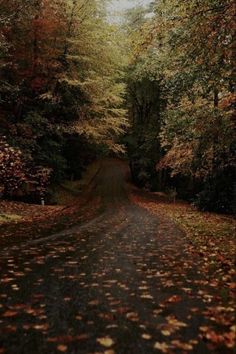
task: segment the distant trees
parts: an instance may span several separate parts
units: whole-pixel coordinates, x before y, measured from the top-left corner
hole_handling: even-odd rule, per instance
[[[122,133],[127,125],[126,114],[123,105],[124,85],[121,80],[124,63],[123,55],[119,50],[117,41],[118,31],[116,27],[109,24],[106,20],[105,1],[65,0],[0,0],[0,66],[1,70],[0,85],[0,130],[14,150],[20,149],[23,160],[27,160],[32,165],[32,169],[42,166],[46,169],[52,169],[52,180],[59,181],[65,177],[71,169],[70,159],[74,158],[68,154],[67,143],[70,136],[77,137],[84,144],[75,144],[81,148],[76,153],[81,156],[81,167],[86,162],[82,160],[83,150],[88,150],[88,146],[94,144],[100,144],[114,151],[124,151],[117,138]]]
[[[145,186],[154,189],[158,187],[159,181],[157,177],[156,164],[160,157],[160,143],[159,136],[161,125],[161,113],[163,109],[164,103],[161,91],[162,81],[162,76],[155,55],[152,50],[147,50],[143,51],[142,45],[145,38],[141,33],[146,30],[147,20],[146,16],[148,11],[140,6],[135,9],[128,11],[126,15],[125,29],[129,35],[129,46],[131,49],[130,62],[126,73],[127,91],[127,104],[131,126],[125,140],[127,147],[133,179],[140,186]]]

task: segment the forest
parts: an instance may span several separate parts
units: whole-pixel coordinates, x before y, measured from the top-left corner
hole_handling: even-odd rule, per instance
[[[235,3],[231,0],[192,0],[188,1],[166,0],[153,1],[147,6],[138,5],[124,12],[122,21],[113,21],[107,10],[107,0],[0,0],[0,105],[0,128],[1,132],[0,145],[0,193],[3,198],[20,200],[39,203],[42,197],[50,202],[51,186],[56,185],[67,179],[79,179],[83,171],[90,162],[103,156],[118,156],[129,161],[133,180],[137,186],[153,191],[163,191],[189,201],[200,209],[232,214],[235,210],[235,124],[234,59],[236,52],[234,37],[235,25],[234,21]]]
[[[235,264],[236,206],[235,62],[236,54],[235,27],[236,3],[232,0],[0,0],[0,354],[235,354],[236,328],[235,324],[236,272]]]

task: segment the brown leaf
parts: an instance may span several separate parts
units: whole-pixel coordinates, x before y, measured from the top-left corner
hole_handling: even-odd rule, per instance
[[[178,302],[182,300],[181,296],[177,295],[174,295],[172,296],[168,299],[167,300],[168,303],[174,303]]]
[[[93,300],[89,302],[88,305],[92,306],[96,306],[99,305],[99,301],[97,300]]]
[[[6,317],[15,317],[18,313],[15,311],[7,310],[9,311],[7,311],[1,316]]]
[[[68,348],[66,345],[63,345],[61,344],[57,346],[57,350],[61,352],[66,352]]]

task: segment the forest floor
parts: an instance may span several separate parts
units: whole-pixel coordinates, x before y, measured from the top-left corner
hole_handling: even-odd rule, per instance
[[[138,190],[127,182],[128,168],[123,162],[110,159],[94,165],[82,187],[88,192],[76,193],[82,185],[66,185],[60,191],[57,197],[59,201],[66,204],[61,206],[33,206],[4,202],[0,203],[2,222],[0,229],[0,353],[78,353],[130,354],[168,353],[229,354],[234,353],[235,329],[235,277],[234,258],[235,244],[234,240],[236,221],[230,217],[207,213],[201,213],[184,203],[171,203],[163,196]],[[73,192],[67,194],[68,188]]]
[[[100,161],[96,161],[90,165],[82,177],[81,181],[68,181],[56,188],[53,192],[53,198],[55,205],[45,205],[45,206],[20,202],[0,201],[0,247],[13,245],[25,241],[33,240],[44,237],[69,228],[73,226],[87,221],[95,216],[99,208],[99,199],[93,198],[92,206],[88,201],[90,200],[93,186],[93,181],[99,171],[100,165]]]

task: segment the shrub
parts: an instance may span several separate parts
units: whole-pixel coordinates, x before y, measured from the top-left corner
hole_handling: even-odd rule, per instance
[[[213,177],[209,178],[205,182],[203,190],[198,194],[194,204],[201,210],[206,211],[220,212],[227,214],[231,214],[235,212],[235,185],[234,172],[231,168],[220,173]]]
[[[12,147],[6,142],[5,137],[0,137],[0,192],[4,197],[23,196],[29,196],[33,199],[39,199],[45,196],[50,179],[51,175],[52,169],[46,167],[40,166],[35,166],[32,160],[25,160],[23,154],[18,148]]]
[[[0,184],[3,196],[9,196],[13,194],[21,187],[26,180],[26,168],[22,156],[22,152],[18,149],[11,147],[6,141],[4,136],[0,140]]]

